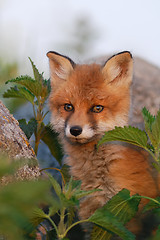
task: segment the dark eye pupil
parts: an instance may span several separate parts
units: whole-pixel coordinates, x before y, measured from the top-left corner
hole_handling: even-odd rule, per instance
[[[72,104],[65,104],[64,107],[65,110],[68,111],[72,111],[73,109],[73,108]]]

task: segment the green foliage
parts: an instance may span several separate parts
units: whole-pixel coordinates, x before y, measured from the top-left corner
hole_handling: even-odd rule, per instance
[[[56,196],[55,196],[52,204],[49,208],[48,214],[44,213],[42,209],[37,209],[37,207],[33,213],[32,222],[37,225],[45,219],[49,220],[56,233],[56,235],[58,239],[62,239],[66,237],[69,230],[77,224],[78,224],[82,221],[76,222],[78,223],[73,223],[73,220],[75,215],[76,209],[79,205],[79,199],[92,193],[99,190],[95,190],[85,191],[81,190],[81,182],[79,181],[75,181],[71,178],[68,182],[61,187],[59,183],[48,173],[46,173],[56,194]],[[60,220],[57,226],[51,218],[56,212],[60,216]],[[66,215],[67,217],[67,222],[66,219]]]
[[[24,131],[28,139],[30,139],[30,138],[36,129],[37,127],[37,121],[33,118],[34,119],[29,119],[31,120],[27,123],[25,119],[21,119],[18,121],[19,123],[20,128]]]
[[[89,219],[94,223],[103,227],[104,229],[109,230],[109,232],[105,232],[105,231],[96,227],[94,227],[92,234],[92,240],[96,239],[95,236],[99,239],[110,239],[112,235],[111,232],[119,235],[123,239],[134,239],[134,236],[122,225],[125,224],[136,214],[140,200],[140,198],[135,198],[134,196],[130,197],[130,194],[128,190],[124,189],[123,189],[109,201],[107,203],[105,206],[95,211],[95,212]]]
[[[147,204],[145,206],[143,210],[143,212],[149,211],[155,209],[160,208],[160,197],[156,197],[158,198],[153,199]]]
[[[158,161],[160,161],[160,130],[160,111],[158,111],[157,116],[152,116],[148,111],[146,108],[143,108],[142,112],[144,119],[145,125],[145,129],[149,137],[154,150],[156,156]]]
[[[29,90],[24,87],[19,87],[19,89],[16,85],[15,87],[12,87],[5,92],[3,96],[5,98],[11,97],[18,98],[22,98],[32,103],[33,105],[34,103],[34,96]]]
[[[160,170],[160,111],[158,111],[157,116],[152,116],[146,108],[143,108],[142,112],[143,114],[145,126],[145,131],[141,131],[140,129],[134,127],[128,126],[120,127],[116,127],[112,130],[105,133],[104,137],[99,142],[98,146],[106,142],[113,141],[121,141],[129,143],[135,145],[144,149],[150,153],[154,159],[155,161],[154,166],[155,164],[156,168]]]
[[[106,132],[104,136],[99,143],[98,146],[106,142],[113,141],[121,141],[135,145],[144,149],[150,153],[154,160],[153,164],[158,171],[160,172],[160,111],[158,111],[156,116],[151,115],[151,113],[145,108],[143,108],[142,112],[144,120],[145,127],[145,131],[142,131],[137,128],[132,127],[130,126],[120,127],[116,127],[113,130]],[[144,208],[143,212],[152,211],[154,211],[155,214],[160,217],[160,196],[155,199],[144,196],[132,196],[131,199],[136,199],[145,198],[151,201],[149,201],[149,202]],[[128,217],[128,212],[130,212],[130,209],[127,209],[127,214],[121,214],[122,218],[117,215],[118,218],[121,223],[125,223],[125,216]],[[156,233],[154,239],[159,239],[160,235],[160,228],[159,228]],[[108,238],[112,237],[106,234],[105,235],[102,239],[110,239]],[[103,237],[103,231],[99,229],[99,235],[100,233]],[[116,209],[117,204],[116,201],[114,205],[113,203],[114,209]],[[98,236],[98,229],[94,229],[96,235],[97,233]],[[113,201],[115,197],[113,197],[111,201]],[[131,210],[135,211],[131,207]],[[109,208],[109,203],[107,205]],[[158,177],[157,180],[158,182]]]
[[[79,200],[97,191],[102,191],[95,189],[88,191],[81,190],[81,182],[73,180],[72,178],[68,181],[62,184],[62,188],[60,185],[49,173],[46,173],[49,179],[47,182],[43,180],[33,181],[14,182],[5,186],[0,186],[0,234],[11,240],[35,239],[36,228],[40,225],[42,225],[45,219],[49,221],[50,227],[46,229],[46,239],[67,239],[68,232],[75,226],[82,223],[93,223],[94,227],[91,236],[91,240],[101,239],[108,240],[115,234],[125,240],[131,240],[136,238],[130,231],[128,231],[124,225],[136,214],[141,197],[142,196],[136,195],[130,196],[129,190],[123,189],[109,201],[101,208],[97,209],[93,215],[87,219],[74,222],[74,218],[77,208],[79,208]],[[2,158],[0,162],[0,177],[10,174],[14,174],[21,164],[10,163],[10,160]],[[155,199],[150,199],[151,201],[146,207],[145,211],[153,209],[157,210],[160,204],[160,198]],[[60,219],[58,224],[53,221],[52,216],[58,214]],[[47,212],[38,206],[42,204],[50,206]],[[52,186],[56,194],[51,196],[49,193],[49,187]],[[159,236],[159,231],[157,231],[156,236]],[[26,164],[25,160],[23,164]],[[33,162],[31,165],[36,163]]]
[[[43,180],[38,180],[36,181],[31,181],[27,182],[25,181],[17,182],[19,181],[9,183],[8,185],[0,185],[0,236],[4,236],[5,239],[14,240],[35,239],[34,234],[32,238],[32,234],[34,227],[30,220],[35,206],[40,204],[44,202],[49,204],[51,201],[49,193],[50,184]],[[22,159],[19,164],[18,161],[12,163],[8,158],[0,156],[0,182],[2,177],[3,176],[10,177],[14,175],[19,167],[22,165]],[[24,160],[23,165],[27,162]]]
[[[34,78],[26,75],[15,78],[7,81],[6,84],[10,83],[11,84],[17,84],[14,86],[7,90],[3,95],[4,98],[20,98],[31,103],[33,107],[34,119],[30,119],[28,123],[23,119],[19,120],[20,126],[26,135],[28,139],[34,134],[35,136],[35,147],[34,149],[36,154],[37,154],[40,141],[43,141],[49,148],[52,154],[57,160],[61,165],[61,160],[63,156],[61,148],[57,140],[57,136],[51,128],[49,124],[45,125],[43,120],[48,113],[48,111],[45,112],[45,108],[48,97],[51,89],[50,85],[50,81],[43,78],[43,72],[41,75],[31,59],[29,57],[33,70]]]
[[[147,148],[147,136],[145,132],[140,130],[140,129],[134,127],[128,126],[130,127],[124,126],[123,128],[121,127],[114,127],[116,128],[112,130],[105,133],[105,135],[99,143],[99,145],[105,142],[112,141],[124,141],[128,143],[133,144],[140,147]]]
[[[90,222],[98,225],[95,234],[95,227],[92,233],[92,239],[96,239],[94,236],[100,237],[98,239],[109,239],[113,234],[117,234],[119,236],[123,239],[131,240],[135,239],[134,235],[125,228],[123,224],[127,222],[136,214],[140,200],[140,198],[135,198],[137,195],[130,197],[130,194],[128,190],[124,189],[112,198],[105,206],[101,208],[96,210],[95,212],[90,218],[73,223],[74,215],[76,208],[74,207],[79,207],[79,199],[80,199],[93,193],[96,191],[101,191],[96,189],[88,191],[81,190],[81,181],[76,181],[71,178],[66,184],[63,184],[62,189],[59,184],[51,175],[47,173],[48,176],[57,196],[54,199],[54,203],[49,209],[48,214],[44,213],[41,209],[35,209],[32,220],[37,225],[45,219],[48,219],[55,230],[57,235],[58,239],[62,239],[66,237],[68,232],[76,225],[84,222]],[[60,220],[57,226],[51,217],[56,213],[60,215]],[[65,216],[68,216],[66,222]],[[101,238],[103,235],[106,238]]]
[[[61,160],[63,156],[62,149],[60,145],[58,144],[57,137],[58,137],[57,133],[54,132],[49,123],[48,125],[44,126],[41,132],[41,140],[47,145],[50,150],[52,154],[56,159],[59,163],[61,166]]]
[[[17,182],[3,186],[0,185],[0,233],[8,239],[35,239],[34,231],[39,225],[43,225],[44,220],[48,220],[50,224],[50,228],[46,229],[46,239],[67,239],[68,232],[75,226],[82,223],[91,223],[94,225],[91,234],[91,240],[109,240],[115,233],[122,239],[131,240],[136,238],[124,225],[135,215],[138,210],[138,206],[141,198],[145,198],[151,201],[144,207],[144,212],[153,211],[160,217],[160,198],[153,199],[145,196],[134,195],[130,197],[130,192],[124,188],[101,208],[97,209],[92,216],[86,219],[75,222],[75,213],[79,206],[79,201],[96,191],[102,191],[97,189],[87,191],[81,190],[81,181],[76,181],[68,176],[66,164],[60,169],[56,169],[62,174],[62,187],[48,172],[46,174],[49,180],[47,183],[41,180],[37,181],[23,182]],[[37,154],[39,144],[41,140],[47,145],[53,155],[61,165],[63,153],[57,141],[57,136],[49,124],[45,125],[44,119],[48,112],[44,109],[51,89],[49,80],[44,79],[43,72],[41,75],[33,62],[29,57],[33,70],[34,78],[27,76],[20,76],[5,83],[16,84],[16,86],[10,88],[4,94],[5,98],[14,97],[29,101],[33,107],[34,118],[27,123],[25,119],[18,120],[20,125],[29,140],[33,133],[35,136],[35,153]],[[153,117],[145,107],[142,111],[144,119],[145,127],[145,131],[129,126],[123,128],[119,127],[107,132],[98,145],[111,141],[121,141],[141,147],[150,153],[155,161],[154,165],[160,172],[160,111]],[[15,174],[17,167],[20,167],[18,161],[11,164],[9,159],[5,158],[0,163],[0,178],[7,174]],[[54,222],[52,217],[56,214],[60,215],[58,224]],[[40,202],[49,207],[47,212],[40,208]],[[54,189],[54,193],[52,197],[48,194],[50,185]],[[159,227],[153,240],[159,239],[160,235],[160,229]],[[31,165],[35,163],[27,163]]]

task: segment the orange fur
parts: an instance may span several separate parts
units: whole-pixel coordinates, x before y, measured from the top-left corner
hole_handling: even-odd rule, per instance
[[[103,191],[95,193],[85,199],[81,203],[80,216],[83,218],[89,217],[97,208],[102,206],[118,192],[123,188],[129,189],[132,194],[138,193],[144,196],[155,197],[159,194],[159,190],[156,184],[158,178],[152,169],[148,154],[144,151],[125,144],[115,143],[103,144],[97,151],[96,144],[106,131],[112,129],[116,126],[123,126],[128,124],[128,119],[130,107],[130,87],[132,80],[132,73],[133,63],[131,55],[127,52],[122,53],[114,56],[106,62],[103,67],[97,64],[85,65],[76,65],[69,59],[63,56],[53,52],[48,52],[50,63],[52,91],[50,97],[50,108],[52,115],[51,121],[55,130],[59,133],[67,157],[66,162],[70,165],[71,173],[75,179],[82,180],[82,189],[102,189]],[[77,132],[76,126],[81,128],[82,132],[76,136],[70,133],[72,126]],[[93,112],[93,106],[102,105],[104,109],[100,112]],[[65,104],[69,104],[74,108],[70,111],[65,111]]]

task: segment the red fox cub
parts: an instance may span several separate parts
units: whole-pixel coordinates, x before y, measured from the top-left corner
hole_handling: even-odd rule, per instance
[[[98,208],[102,206],[117,193],[124,188],[129,189],[132,195],[138,193],[141,195],[155,198],[159,193],[154,174],[154,169],[152,169],[148,154],[144,151],[125,144],[116,143],[112,143],[101,145],[97,151],[96,145],[106,131],[113,129],[116,126],[124,126],[128,124],[130,105],[130,87],[132,82],[133,66],[133,60],[131,54],[126,51],[113,56],[102,66],[97,64],[83,65],[76,64],[69,58],[54,52],[48,52],[47,55],[49,59],[52,91],[50,95],[49,103],[52,116],[51,121],[54,129],[59,135],[64,148],[64,151],[67,156],[66,162],[70,167],[71,174],[74,178],[82,181],[82,188],[86,190],[93,189],[103,189],[89,196],[81,202],[80,217],[85,218],[89,217]]]

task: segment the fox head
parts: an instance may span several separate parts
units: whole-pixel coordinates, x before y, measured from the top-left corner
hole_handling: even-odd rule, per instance
[[[49,100],[50,109],[52,114],[51,123],[55,131],[61,134],[62,138],[66,139],[69,143],[85,144],[92,141],[98,141],[106,131],[113,129],[116,126],[123,126],[128,124],[128,117],[130,105],[130,87],[132,80],[133,64],[132,55],[128,52],[123,52],[113,56],[108,60],[107,60],[103,66],[97,64],[85,65],[87,64],[82,65],[76,64],[69,58],[54,52],[48,52],[47,55],[49,59],[51,79],[51,87],[52,89]]]

